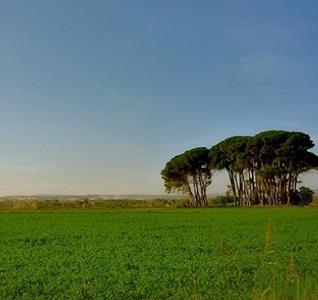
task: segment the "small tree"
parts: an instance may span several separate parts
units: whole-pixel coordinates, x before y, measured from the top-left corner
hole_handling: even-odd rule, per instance
[[[167,192],[169,193],[177,191],[182,193],[188,196],[190,206],[208,206],[207,192],[207,188],[211,182],[211,174],[209,158],[209,150],[204,147],[197,147],[199,148],[194,148],[172,158],[166,165],[161,174]]]
[[[298,189],[300,190],[296,192],[294,197],[293,197],[292,201],[294,205],[298,205],[303,206],[308,205],[313,201],[314,191],[307,187],[305,187],[303,186]]]

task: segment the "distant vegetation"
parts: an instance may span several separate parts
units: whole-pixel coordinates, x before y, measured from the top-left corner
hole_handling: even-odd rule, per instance
[[[61,200],[53,198],[35,198],[31,199],[18,197],[20,198],[12,198],[0,200],[0,211],[15,210],[64,210],[72,209],[87,210],[93,209],[100,210],[114,208],[184,208],[189,207],[189,202],[185,198],[173,199],[151,199],[147,200],[125,199],[114,199],[110,200],[98,199],[93,200],[85,197],[78,197],[77,199],[69,200]],[[310,205],[318,207],[318,197],[313,195],[313,191],[307,188],[301,187],[297,196],[298,198],[298,206]],[[233,196],[229,195],[221,195],[217,196],[208,196],[208,207],[231,207],[235,206],[235,202]]]
[[[266,131],[253,136],[237,136],[231,137],[215,145],[210,149],[203,147],[194,148],[172,158],[161,172],[167,193],[178,191],[184,193],[188,198],[190,206],[208,206],[207,187],[211,184],[213,171],[226,170],[229,177],[231,192],[234,199],[234,204],[238,206],[265,205],[304,205],[311,202],[313,192],[304,187],[298,189],[299,181],[299,175],[313,169],[318,169],[318,156],[308,150],[314,147],[314,143],[307,134],[300,132],[276,131]]]
[[[184,199],[151,199],[147,200],[131,199],[105,199],[97,197],[92,198],[79,196],[65,199],[60,197],[56,197],[12,197],[0,199],[0,208],[5,210],[10,209],[28,210],[39,209],[97,209],[120,208],[165,208],[169,207],[174,208],[181,207],[185,207],[187,204]]]
[[[0,210],[36,210],[59,209],[98,209],[121,208],[184,208],[190,206],[186,198],[173,198],[169,199],[165,198],[133,199],[104,199],[101,197],[94,197],[76,196],[72,197],[54,196],[48,196],[44,197],[6,197],[0,198]],[[208,196],[208,207],[213,207],[234,206],[234,199],[231,195],[219,196]]]

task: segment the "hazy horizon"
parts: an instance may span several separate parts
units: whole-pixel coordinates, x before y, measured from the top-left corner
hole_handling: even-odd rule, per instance
[[[43,2],[32,0],[26,1],[2,1],[0,13],[0,105],[1,144],[0,151],[0,195],[69,194],[164,194],[160,171],[171,157],[193,147],[200,146],[208,147],[232,135],[253,135],[262,130],[281,129],[307,132],[318,146],[317,112],[318,108],[318,62],[317,15],[318,3],[314,1],[201,1],[199,6],[195,1],[93,1],[66,1]],[[222,193],[229,182],[224,172],[213,177],[210,193]],[[318,175],[310,172],[303,180],[304,185],[318,189]]]

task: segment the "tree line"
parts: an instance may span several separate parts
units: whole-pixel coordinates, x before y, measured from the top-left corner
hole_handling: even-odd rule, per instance
[[[288,205],[295,204],[299,199],[300,192],[305,191],[298,189],[300,175],[310,170],[318,169],[318,156],[308,150],[313,148],[314,144],[309,135],[301,132],[293,132],[278,130],[272,130],[259,133],[254,136],[235,136],[228,138],[213,146],[209,149],[205,147],[196,147],[172,158],[166,165],[161,174],[167,192],[181,192],[187,196],[190,206],[208,206],[207,188],[212,182],[212,175],[214,171],[226,170],[229,178],[231,192],[236,206],[269,205]]]

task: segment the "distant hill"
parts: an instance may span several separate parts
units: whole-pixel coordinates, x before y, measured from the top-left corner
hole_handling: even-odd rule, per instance
[[[171,200],[183,198],[183,196],[181,195],[153,194],[155,195],[143,194],[130,194],[108,195],[65,195],[39,194],[37,195],[22,195],[4,196],[0,197],[0,201],[3,200],[58,200],[62,201],[69,200],[79,200],[83,199],[96,200],[117,200],[115,199],[122,200],[128,199],[139,200],[145,200],[162,199],[167,200],[171,199]]]

